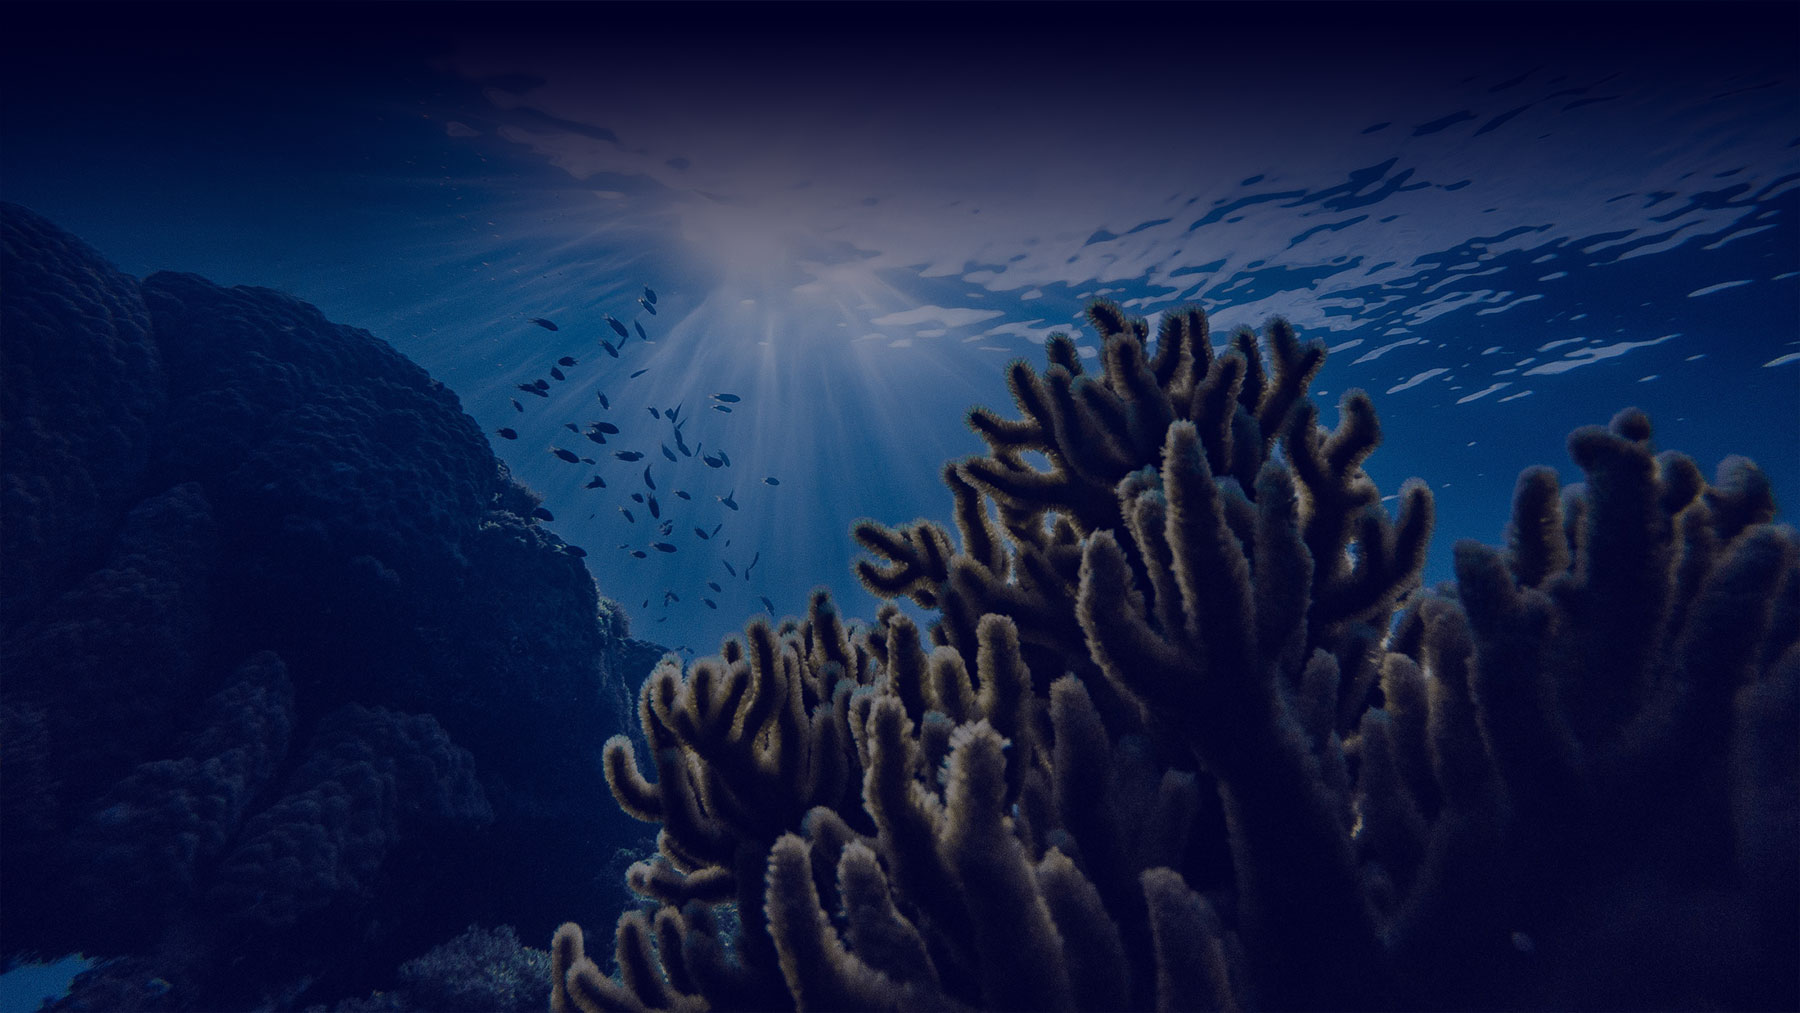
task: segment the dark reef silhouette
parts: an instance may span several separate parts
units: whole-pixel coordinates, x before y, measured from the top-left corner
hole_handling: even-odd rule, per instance
[[[79,980],[67,1009],[302,1007],[395,988],[395,968],[459,937],[430,967],[455,964],[454,955],[518,947],[509,925],[541,945],[571,902],[614,907],[624,891],[593,868],[642,831],[604,803],[594,728],[616,727],[632,709],[632,688],[663,651],[630,638],[622,613],[600,595],[580,558],[534,519],[540,498],[512,480],[451,391],[368,332],[330,323],[314,307],[270,289],[220,287],[193,275],[161,273],[136,281],[31,210],[4,204],[0,320],[0,545],[6,571],[0,585],[0,843],[6,860],[0,952],[115,956]],[[541,971],[532,974],[518,1008],[542,1008],[549,992]],[[444,1000],[414,986],[421,1009]]]
[[[926,632],[890,601],[870,627],[848,624],[821,590],[800,619],[752,620],[712,658],[659,664],[638,697],[647,755],[621,735],[606,744],[606,777],[624,811],[660,826],[659,852],[628,872],[644,903],[618,918],[609,975],[570,922],[555,937],[552,1009],[1537,1009],[1794,1008],[1800,915],[1800,544],[1753,463],[1728,458],[1709,484],[1689,457],[1652,450],[1650,421],[1635,409],[1570,435],[1568,449],[1588,482],[1563,488],[1550,468],[1520,476],[1506,548],[1459,543],[1454,584],[1418,587],[1433,511],[1428,489],[1408,482],[1393,519],[1361,465],[1380,440],[1372,402],[1353,390],[1330,431],[1305,393],[1325,353],[1279,320],[1214,352],[1201,310],[1168,313],[1151,352],[1146,323],[1103,301],[1088,312],[1104,343],[1101,373],[1088,373],[1067,336],[1052,336],[1043,373],[1017,361],[1008,375],[1021,419],[977,408],[968,419],[990,452],[945,467],[957,532],[930,521],[857,524],[865,586],[937,613]]]

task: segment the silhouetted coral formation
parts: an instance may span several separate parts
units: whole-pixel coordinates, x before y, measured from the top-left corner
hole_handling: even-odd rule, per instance
[[[625,812],[661,826],[658,853],[627,877],[646,903],[619,918],[611,977],[569,923],[553,942],[553,1009],[1559,1008],[1790,1007],[1796,1003],[1796,698],[1800,681],[1800,538],[1777,524],[1767,484],[1747,460],[1727,460],[1709,485],[1691,459],[1651,449],[1649,420],[1634,410],[1569,438],[1587,484],[1560,489],[1548,468],[1521,476],[1507,549],[1460,543],[1453,586],[1417,588],[1432,516],[1429,491],[1409,482],[1393,518],[1361,465],[1380,440],[1370,399],[1351,391],[1329,431],[1305,391],[1325,352],[1276,319],[1263,337],[1241,329],[1217,355],[1199,309],[1166,314],[1151,352],[1146,324],[1103,302],[1088,311],[1104,342],[1101,374],[1086,373],[1070,339],[1052,336],[1043,373],[1015,362],[1008,378],[1022,418],[970,413],[990,453],[946,467],[957,532],[925,519],[895,528],[862,521],[854,535],[879,558],[858,565],[868,588],[938,614],[925,632],[894,603],[854,632],[819,591],[802,619],[753,621],[714,658],[658,666],[638,697],[647,756],[617,735],[606,744],[606,778]],[[734,902],[743,929],[724,939],[713,908]]]
[[[623,815],[561,801],[596,789],[601,751],[584,733],[630,712],[632,685],[650,665],[579,559],[531,516],[537,497],[513,481],[452,393],[385,343],[285,294],[164,272],[138,282],[28,209],[0,204],[4,276],[0,281],[0,546],[5,568],[0,607],[0,841],[7,865],[0,953],[82,951],[120,958],[78,984],[73,1006],[219,1008],[338,1000],[388,986],[395,967],[478,921],[547,934],[572,890],[598,905],[616,903],[619,887],[584,875],[592,856],[545,842],[623,838],[634,829]]]

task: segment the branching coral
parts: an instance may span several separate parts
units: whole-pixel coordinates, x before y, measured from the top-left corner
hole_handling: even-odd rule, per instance
[[[1146,325],[1105,302],[1088,311],[1104,342],[1101,374],[1086,373],[1069,338],[1052,336],[1044,373],[1015,362],[1008,378],[1022,418],[970,413],[990,452],[945,468],[957,525],[858,523],[864,584],[939,614],[925,632],[891,603],[854,636],[821,592],[805,617],[772,628],[760,619],[686,673],[670,658],[644,684],[639,708],[655,780],[622,735],[607,743],[607,780],[627,813],[662,825],[658,857],[631,869],[630,885],[650,902],[617,924],[618,979],[601,972],[574,924],[555,936],[552,1008],[1308,1008],[1791,1004],[1795,900],[1796,802],[1793,719],[1800,664],[1800,548],[1752,464],[1731,459],[1709,486],[1688,458],[1651,451],[1649,421],[1633,410],[1569,440],[1589,483],[1560,491],[1548,469],[1521,477],[1507,549],[1459,544],[1456,585],[1425,593],[1417,585],[1433,515],[1429,492],[1409,482],[1391,518],[1361,465],[1380,440],[1370,399],[1346,394],[1336,430],[1324,430],[1305,391],[1325,354],[1277,319],[1260,342],[1244,329],[1217,355],[1200,310],[1169,313],[1150,352]],[[730,957],[709,906],[735,900],[744,923]]]

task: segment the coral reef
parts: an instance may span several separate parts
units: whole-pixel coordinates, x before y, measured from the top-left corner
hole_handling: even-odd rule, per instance
[[[595,906],[616,904],[621,887],[585,874],[590,858],[544,842],[624,839],[639,828],[622,814],[562,801],[598,786],[600,746],[582,734],[630,714],[633,687],[651,666],[578,557],[533,518],[536,496],[513,481],[453,394],[385,343],[279,291],[220,287],[193,275],[124,276],[78,240],[24,208],[0,204],[0,549],[5,567],[0,604],[0,834],[7,870],[0,953],[81,951],[116,958],[78,981],[73,1006],[217,1009],[327,1002],[392,986],[395,967],[477,922],[547,936],[573,892]]]
[[[644,903],[618,918],[610,975],[571,922],[553,939],[552,1009],[1685,1008],[1786,1008],[1795,1006],[1799,847],[1800,544],[1750,461],[1728,459],[1709,484],[1688,457],[1653,451],[1649,421],[1633,409],[1568,439],[1587,483],[1561,488],[1549,468],[1520,476],[1506,548],[1459,543],[1454,584],[1419,588],[1433,500],[1415,481],[1390,517],[1362,464],[1380,441],[1372,402],[1353,390],[1328,431],[1305,392],[1325,353],[1278,320],[1215,351],[1201,310],[1167,313],[1151,350],[1147,325],[1102,302],[1088,312],[1104,343],[1101,373],[1087,373],[1067,336],[1052,336],[1043,373],[1016,362],[1008,376],[1021,418],[970,413],[990,452],[945,467],[956,525],[858,523],[864,584],[936,615],[926,630],[891,600],[868,627],[846,622],[823,593],[777,628],[759,618],[689,669],[665,658],[638,696],[644,755],[623,735],[607,741],[605,777],[624,811],[659,826],[658,853],[627,874]],[[731,940],[719,929],[719,906],[734,906],[743,924]]]

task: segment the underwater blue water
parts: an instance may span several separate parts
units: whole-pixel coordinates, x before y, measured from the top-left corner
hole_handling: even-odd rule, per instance
[[[1328,424],[1349,387],[1372,393],[1386,437],[1368,467],[1386,494],[1418,475],[1437,495],[1438,523],[1426,580],[1446,580],[1455,539],[1501,540],[1517,471],[1549,463],[1574,482],[1564,436],[1633,404],[1651,413],[1660,446],[1689,452],[1707,473],[1731,452],[1758,460],[1791,518],[1800,483],[1800,100],[1792,5],[1207,6],[1173,7],[484,7],[91,9],[79,23],[47,6],[29,10],[6,74],[0,196],[46,214],[136,275],[169,269],[289,291],[387,340],[453,389],[519,479],[542,493],[560,536],[582,548],[602,592],[626,606],[636,635],[706,653],[768,601],[777,615],[800,611],[811,586],[830,585],[850,614],[873,614],[851,571],[853,519],[949,518],[942,462],[983,449],[961,420],[970,404],[1008,405],[1003,368],[1060,329],[1083,334],[1082,307],[1105,296],[1148,318],[1188,302],[1209,310],[1216,338],[1279,313],[1333,350],[1314,388]],[[573,432],[599,420],[619,428],[602,447]],[[687,457],[665,412],[677,406]]]

